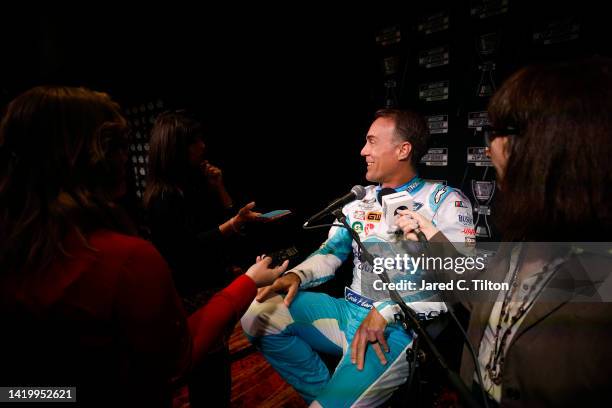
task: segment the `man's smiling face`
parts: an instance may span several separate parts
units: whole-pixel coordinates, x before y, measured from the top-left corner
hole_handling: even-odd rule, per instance
[[[383,184],[393,178],[401,167],[406,165],[405,161],[400,160],[400,154],[399,147],[401,143],[397,138],[395,134],[395,124],[393,119],[385,117],[380,117],[375,120],[368,131],[366,138],[366,142],[360,154],[365,158],[367,166],[366,178],[368,181]]]

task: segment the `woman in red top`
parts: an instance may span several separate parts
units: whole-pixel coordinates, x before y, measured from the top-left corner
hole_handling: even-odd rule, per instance
[[[258,258],[257,263],[187,320],[166,263],[150,243],[130,235],[129,223],[112,201],[125,189],[124,170],[127,154],[126,122],[120,115],[118,106],[107,95],[82,88],[38,87],[24,93],[11,102],[0,126],[0,318],[3,333],[0,337],[0,386],[77,386],[76,399],[83,406],[170,406],[173,383],[204,355],[217,336],[240,317],[255,296],[257,286],[267,285],[286,269],[286,263],[275,269],[269,268],[270,258]]]

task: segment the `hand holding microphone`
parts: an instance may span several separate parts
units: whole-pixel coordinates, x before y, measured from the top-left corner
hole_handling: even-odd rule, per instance
[[[405,239],[408,239],[414,241],[420,241],[418,235],[423,234],[426,239],[430,240],[439,230],[435,227],[431,221],[414,211],[408,210],[401,210],[397,212],[400,215],[397,221],[397,226],[403,231]]]

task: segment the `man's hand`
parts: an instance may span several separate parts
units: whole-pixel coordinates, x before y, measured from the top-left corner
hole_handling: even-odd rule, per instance
[[[273,258],[263,256],[256,257],[256,263],[249,268],[245,273],[248,276],[253,280],[258,288],[265,287],[274,282],[287,268],[289,261],[285,260],[281,265],[274,268],[269,268]]]
[[[357,365],[357,370],[362,370],[364,365],[365,353],[369,342],[383,365],[387,365],[387,360],[381,348],[381,344],[385,352],[389,352],[389,348],[385,338],[384,333],[387,323],[384,317],[373,307],[362,322],[355,335],[351,344],[351,362]]]
[[[285,305],[289,307],[298,291],[301,280],[297,274],[291,272],[275,280],[273,284],[261,289],[256,298],[257,302],[263,302],[273,293],[280,293],[287,292],[284,301]]]

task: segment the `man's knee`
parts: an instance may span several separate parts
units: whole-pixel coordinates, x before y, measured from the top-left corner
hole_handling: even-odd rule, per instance
[[[249,337],[254,338],[268,335],[279,334],[282,332],[294,321],[288,309],[284,304],[283,299],[280,295],[276,295],[263,302],[253,301],[249,308],[241,319],[241,324],[244,331]]]

